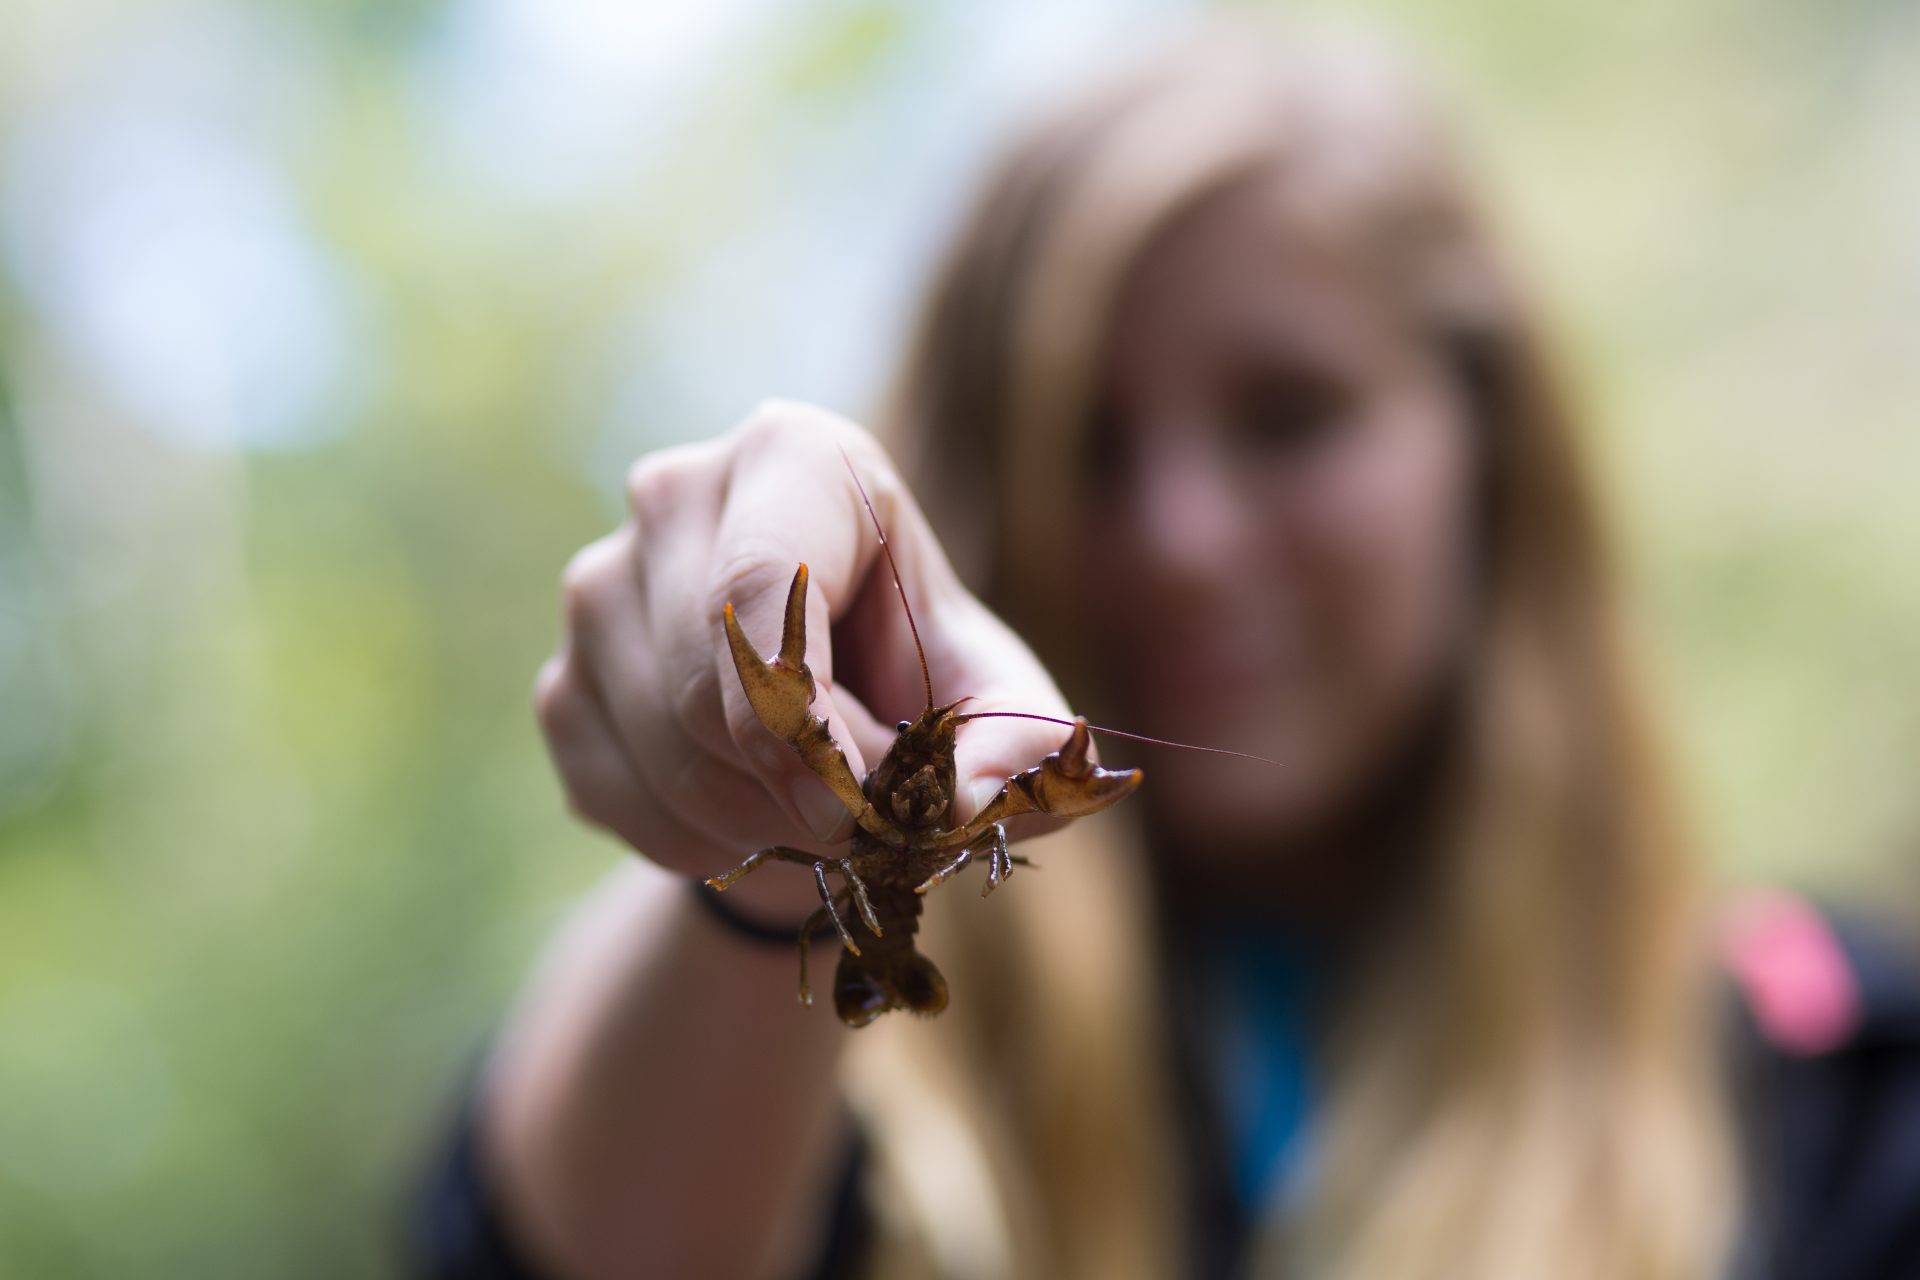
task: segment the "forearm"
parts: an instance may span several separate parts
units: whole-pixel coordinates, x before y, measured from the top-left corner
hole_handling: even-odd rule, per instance
[[[536,709],[571,809],[653,860],[626,868],[568,928],[499,1045],[478,1116],[488,1178],[521,1244],[562,1275],[774,1275],[809,1253],[824,1213],[844,1127],[831,1082],[845,1032],[830,1010],[832,947],[815,949],[820,1009],[797,1007],[794,951],[747,942],[698,909],[680,876],[715,874],[754,850],[779,845],[845,857],[842,805],[866,800],[829,787],[880,763],[895,741],[872,707],[908,708],[930,687],[971,693],[974,711],[1066,712],[1057,688],[1020,639],[965,590],[882,450],[863,430],[820,410],[769,401],[724,438],[648,455],[627,477],[632,518],[573,557],[563,577],[566,627],[534,690]],[[953,794],[965,797],[1046,755],[1059,741],[1052,724],[982,718],[954,748]],[[811,688],[791,687],[769,722],[746,684],[757,671],[719,638],[730,615],[743,652],[793,631],[795,564],[805,564],[807,645],[781,670],[811,672]],[[801,921],[818,903],[813,880],[782,867],[744,877],[726,898],[762,919]],[[846,756],[844,770],[806,762],[785,733],[797,693]],[[897,555],[919,624],[886,594]]]
[[[608,879],[563,931],[499,1042],[484,1085],[480,1124],[490,1172],[512,1224],[534,1257],[568,1278],[640,1274],[782,1276],[812,1254],[842,1146],[844,1121],[832,1084],[844,1033],[825,1000],[808,1010],[796,1002],[796,953],[738,938],[691,903],[681,877],[635,862]],[[804,885],[767,885],[755,897],[759,915],[802,915]],[[830,985],[834,955],[818,946],[812,959],[822,996]]]

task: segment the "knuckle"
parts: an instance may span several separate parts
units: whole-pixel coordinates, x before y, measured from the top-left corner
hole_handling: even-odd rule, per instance
[[[626,566],[628,552],[632,544],[624,528],[582,548],[571,557],[560,576],[564,615],[570,626],[581,627],[589,625],[602,607],[608,593],[616,589]]]
[[[636,459],[627,470],[625,489],[629,507],[637,520],[651,514],[657,516],[684,503],[689,495],[712,470],[720,451],[716,443],[710,440],[687,443],[654,450]]]
[[[590,585],[584,574],[569,574],[562,577],[562,609],[565,623],[570,632],[583,633],[590,629],[598,606],[597,593]]]
[[[781,442],[820,451],[837,461],[834,444],[855,456],[872,457],[879,447],[871,434],[841,415],[812,404],[784,399],[768,399],[760,402],[741,422],[736,437],[749,450]]]
[[[795,415],[793,406],[788,401],[766,400],[761,402],[742,420],[733,434],[733,438],[740,452],[750,458],[782,439],[790,432]]]
[[[591,590],[601,571],[601,563],[605,556],[604,539],[586,545],[573,553],[562,570],[560,582],[563,593],[569,596],[582,594]]]
[[[745,540],[718,562],[710,575],[705,604],[709,614],[717,615],[726,604],[767,595],[781,596],[796,569],[787,549],[769,544],[759,539]]]
[[[746,416],[741,423],[743,433],[750,436],[787,431],[811,419],[827,416],[823,411],[805,402],[779,397],[761,399]]]
[[[537,721],[549,730],[557,724],[562,714],[565,681],[568,677],[564,661],[553,657],[543,664],[535,676],[532,689],[532,704]]]
[[[664,450],[642,456],[631,465],[626,475],[625,488],[629,508],[636,516],[663,511],[672,505],[684,484],[685,465],[676,450]]]

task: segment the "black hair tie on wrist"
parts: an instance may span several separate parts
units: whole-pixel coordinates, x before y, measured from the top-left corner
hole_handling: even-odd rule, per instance
[[[687,883],[691,893],[708,915],[726,927],[735,935],[763,945],[796,946],[801,924],[774,924],[741,913],[723,899],[722,893],[698,879],[689,879]],[[836,932],[831,921],[824,921],[809,937],[809,942],[820,942]]]

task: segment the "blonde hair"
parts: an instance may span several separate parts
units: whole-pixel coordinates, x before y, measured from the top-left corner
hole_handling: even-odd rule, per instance
[[[1260,1271],[1347,1277],[1700,1277],[1724,1268],[1737,1200],[1698,925],[1695,876],[1632,678],[1606,549],[1566,402],[1433,111],[1397,63],[1368,41],[1235,27],[1208,33],[1109,79],[1037,123],[1002,158],[940,272],[882,425],[963,570],[1069,678],[1078,637],[1049,604],[1048,584],[1071,570],[1068,489],[1117,290],[1149,244],[1202,201],[1253,175],[1279,175],[1308,225],[1357,249],[1460,371],[1478,405],[1484,516],[1475,653],[1444,767],[1435,878],[1382,935],[1333,1032],[1310,1198],[1298,1212],[1261,1227]],[[945,1018],[864,1032],[848,1064],[848,1090],[876,1143],[879,1275],[1164,1276],[1181,1270],[1180,1155],[1145,855],[1124,823],[1103,820],[1062,836],[1053,871],[1019,876],[989,903],[935,906],[926,935],[955,992]]]

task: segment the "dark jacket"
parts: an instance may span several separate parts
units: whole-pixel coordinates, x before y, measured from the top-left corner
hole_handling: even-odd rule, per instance
[[[1748,1210],[1733,1280],[1920,1280],[1920,963],[1904,944],[1868,923],[1792,910],[1792,899],[1785,910],[1755,919],[1730,950],[1729,1042],[1746,1155]],[[538,1280],[509,1237],[477,1160],[470,1113],[463,1112],[434,1166],[408,1226],[409,1273],[427,1280]],[[1193,1275],[1211,1280],[1236,1274],[1250,1230],[1219,1169],[1200,1169],[1192,1181]],[[866,1157],[856,1135],[842,1169],[827,1243],[814,1274],[822,1280],[858,1275],[868,1225],[859,1190]]]
[[[1854,1014],[1823,1044],[1818,1035],[1798,1035],[1776,1015],[1770,1022],[1764,983],[1744,973],[1732,1019],[1738,1094],[1751,1177],[1746,1235],[1738,1276],[1745,1280],[1912,1280],[1920,1275],[1920,966],[1904,941],[1868,922],[1826,917],[1852,991]],[[1792,984],[1795,965],[1788,963],[1782,978]]]

